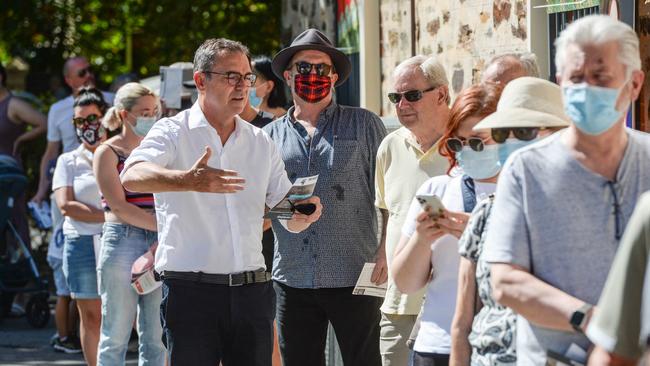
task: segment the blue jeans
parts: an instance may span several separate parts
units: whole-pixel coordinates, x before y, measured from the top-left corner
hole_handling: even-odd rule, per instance
[[[162,341],[162,328],[160,318],[160,306],[162,298],[161,288],[140,297],[131,286],[131,268],[134,261],[148,250],[151,245],[157,238],[157,233],[149,231],[129,225],[114,223],[104,223],[102,242],[98,266],[99,290],[102,300],[102,320],[99,344],[98,365],[111,366],[124,364],[130,334],[136,314],[139,339],[139,365],[164,365],[165,351]]]
[[[62,267],[71,296],[76,299],[96,299],[100,297],[97,290],[97,279],[95,255],[92,235],[65,235]]]

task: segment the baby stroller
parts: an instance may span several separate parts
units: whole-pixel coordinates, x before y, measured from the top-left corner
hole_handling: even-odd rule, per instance
[[[48,323],[50,315],[50,309],[47,301],[49,296],[47,282],[41,277],[28,245],[24,242],[11,222],[12,211],[15,201],[24,191],[27,183],[27,179],[18,163],[9,155],[0,155],[0,319],[10,311],[15,295],[21,293],[32,294],[26,306],[25,313],[28,323],[35,328],[42,328]]]

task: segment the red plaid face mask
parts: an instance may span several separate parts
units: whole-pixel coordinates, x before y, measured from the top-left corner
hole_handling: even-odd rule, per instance
[[[296,74],[294,77],[294,82],[296,94],[302,99],[309,103],[316,103],[322,100],[328,96],[331,90],[332,82],[330,76],[320,76],[316,74],[307,74],[309,75]]]

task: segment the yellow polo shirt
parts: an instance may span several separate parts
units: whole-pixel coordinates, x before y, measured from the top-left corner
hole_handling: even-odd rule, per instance
[[[375,204],[378,208],[388,210],[389,214],[386,237],[386,248],[389,274],[388,287],[386,295],[381,311],[387,314],[415,315],[419,313],[426,287],[417,293],[407,295],[400,293],[391,277],[391,265],[394,251],[400,240],[402,227],[411,203],[418,188],[430,177],[446,174],[448,167],[448,160],[439,154],[437,144],[433,145],[428,151],[423,152],[412,133],[405,126],[387,135],[378,148],[375,179],[376,197]]]

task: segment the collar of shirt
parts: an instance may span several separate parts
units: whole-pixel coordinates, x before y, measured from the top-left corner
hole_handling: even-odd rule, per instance
[[[423,151],[420,144],[417,140],[413,133],[405,127],[401,127],[396,133],[403,137],[408,144],[415,150],[419,160],[421,160],[438,154],[439,144],[441,140],[436,141],[426,152]]]
[[[320,112],[317,125],[321,125],[321,121],[326,121],[330,120],[333,116],[338,107],[338,104],[332,100],[330,104],[324,109]],[[291,106],[287,112],[286,116],[288,121],[295,126],[297,121],[294,116],[295,106]]]
[[[219,135],[218,131],[209,123],[200,107],[198,101],[193,104],[190,110],[188,118],[188,129],[193,130],[199,128],[209,128],[214,129],[218,136]],[[228,139],[227,141],[237,138],[240,134],[242,130],[242,124],[247,124],[247,122],[242,119],[237,115],[234,116],[235,124],[235,129]],[[221,139],[218,139],[218,145],[222,148],[225,146],[221,144]]]

